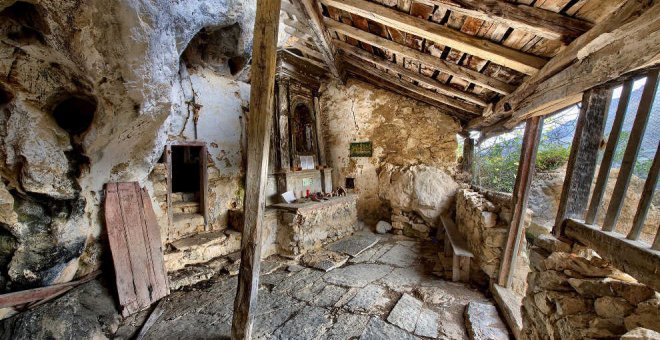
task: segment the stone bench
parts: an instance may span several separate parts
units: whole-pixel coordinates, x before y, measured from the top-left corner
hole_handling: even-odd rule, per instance
[[[445,236],[444,239],[444,247],[445,257],[453,256],[452,275],[452,281],[461,281],[465,282],[469,281],[470,265],[470,259],[474,257],[474,254],[468,248],[466,239],[461,235],[452,219],[446,216],[441,216],[441,220],[443,227]]]

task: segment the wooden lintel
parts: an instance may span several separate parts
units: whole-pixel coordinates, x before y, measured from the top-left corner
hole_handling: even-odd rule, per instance
[[[343,51],[366,61],[377,65],[391,71],[410,78],[420,83],[424,84],[433,88],[442,94],[453,97],[456,97],[480,106],[487,106],[487,103],[482,99],[476,95],[459,90],[426,76],[408,69],[402,66],[378,57],[364,50],[339,40],[334,40],[334,44]]]
[[[592,88],[618,79],[625,74],[660,63],[660,3],[636,0],[627,2],[610,16],[579,37],[552,59],[536,74],[528,78],[512,93],[501,99],[495,106],[492,113],[482,120],[471,122],[471,128],[480,129],[506,119],[520,119],[548,103],[557,102]]]
[[[262,238],[262,228],[265,206],[265,190],[267,178],[271,125],[273,120],[275,79],[277,63],[277,41],[281,0],[259,0],[257,6],[254,34],[251,76],[250,110],[247,121],[248,138],[247,145],[247,165],[245,191],[244,222],[241,244],[241,261],[232,324],[231,339],[252,339],[252,325],[256,313],[259,284]]]
[[[540,57],[500,45],[489,40],[476,37],[424,19],[415,17],[385,6],[363,0],[320,0],[326,5],[353,13],[395,29],[412,34],[481,58],[491,61],[495,63],[529,75],[534,74],[544,66],[547,61]]]
[[[593,27],[591,23],[580,19],[571,17],[537,7],[521,4],[511,3],[498,0],[455,0],[451,1],[431,0],[421,0],[420,2],[450,10],[456,13],[487,21],[503,24],[512,28],[522,30],[550,40],[557,40],[568,43]]]
[[[476,115],[481,115],[481,109],[477,106],[445,95],[437,92],[417,86],[409,82],[407,82],[394,75],[377,69],[368,63],[361,60],[350,57],[346,57],[345,61],[350,64],[361,69],[375,77],[380,78],[390,83],[394,83],[411,91],[430,98],[434,100],[463,111]]]
[[[331,19],[325,18],[325,25],[330,29],[360,41],[379,48],[387,50],[410,59],[417,60],[423,64],[448,74],[505,95],[511,93],[515,90],[515,86],[509,84],[465,67],[447,61],[397,43],[379,36]]]

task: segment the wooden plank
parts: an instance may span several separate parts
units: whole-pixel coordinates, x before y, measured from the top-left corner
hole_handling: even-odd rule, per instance
[[[498,280],[498,284],[506,288],[511,288],[512,281],[525,229],[525,217],[527,209],[529,194],[532,181],[535,170],[536,157],[542,132],[543,120],[539,117],[534,117],[527,121],[525,129],[522,147],[512,199],[513,205],[511,223],[508,233],[507,240],[502,256]]]
[[[243,233],[241,244],[241,261],[232,324],[231,339],[252,339],[252,327],[257,307],[262,239],[262,228],[265,206],[265,190],[267,179],[270,135],[274,106],[274,97],[277,48],[277,37],[281,0],[260,0],[257,5],[253,43],[253,51],[251,76],[250,112],[248,122],[247,162]],[[314,12],[308,0],[302,0],[308,10]],[[331,62],[331,68],[336,70]]]
[[[345,58],[346,62],[354,66],[362,69],[373,76],[380,78],[387,82],[396,84],[418,94],[439,102],[444,103],[457,109],[477,115],[481,114],[481,109],[475,105],[460,101],[442,94],[434,92],[430,90],[416,86],[409,82],[404,81],[394,75],[378,70],[367,63],[353,58]]]
[[[128,249],[129,242],[126,237],[126,229],[121,209],[118,187],[117,183],[108,183],[105,187],[105,194],[104,213],[110,248],[114,265],[116,285],[117,286],[119,303],[122,309],[122,315],[127,316],[140,310],[136,291],[133,282],[133,273],[131,261]]]
[[[477,124],[470,124],[474,130],[497,123],[508,117],[525,117],[529,112],[550,102],[566,98],[616,79],[625,74],[660,62],[660,3],[652,3],[645,1],[627,1],[616,13],[581,36],[553,58],[535,75],[526,79],[520,87],[499,101],[495,107],[492,114]]]
[[[545,59],[502,46],[485,39],[481,39],[449,28],[424,19],[417,18],[377,4],[371,3],[365,0],[322,0],[323,4],[358,14],[366,18],[405,32],[454,48],[466,53],[483,58],[526,74],[534,74],[546,64]]]
[[[455,0],[451,2],[438,0],[420,0],[424,2],[458,13],[483,20],[490,21],[508,26],[514,29],[522,30],[550,40],[558,40],[567,43],[578,37],[594,26],[589,22],[540,8],[496,0]]]
[[[407,47],[390,40],[382,38],[351,26],[326,18],[325,23],[328,28],[379,48],[391,51],[403,57],[412,59],[451,75],[479,85],[502,94],[507,94],[513,91],[515,87],[507,83],[485,75],[473,70],[446,61],[412,48]]]
[[[312,33],[312,37],[316,45],[323,54],[324,60],[333,75],[337,78],[342,78],[343,74],[341,66],[336,57],[336,53],[331,44],[331,39],[323,24],[322,16],[314,0],[298,0],[293,1],[293,5],[298,8],[298,11],[307,15],[308,25],[311,29]]]
[[[612,165],[614,156],[628,107],[633,84],[633,79],[629,79],[624,84],[611,130],[608,139],[607,143],[600,166],[599,171],[588,210],[585,219],[586,224],[594,224],[600,208]]]
[[[148,260],[146,250],[148,246],[145,240],[143,232],[143,218],[141,214],[139,202],[141,198],[135,188],[134,183],[118,183],[117,188],[123,221],[124,231],[127,242],[127,247],[130,263],[133,284],[140,309],[150,305],[152,301],[151,296],[152,271],[150,269],[151,262]]]
[[[200,196],[200,206],[202,214],[204,218],[205,227],[205,231],[208,231],[209,225],[209,203],[208,194],[209,190],[208,183],[208,153],[207,146],[205,145],[200,148]]]
[[[418,73],[405,68],[405,67],[389,62],[374,55],[366,51],[346,43],[338,40],[334,40],[335,45],[340,49],[350,54],[368,62],[372,63],[391,71],[410,78],[413,80],[426,85],[436,90],[440,93],[452,97],[456,97],[481,106],[486,106],[487,104],[483,99],[473,94],[461,91],[437,81],[429,77],[426,77]],[[472,106],[463,106],[458,108],[466,110],[466,111],[473,108]],[[463,104],[459,102],[459,106]],[[479,109],[479,114],[482,112]]]
[[[658,86],[658,69],[654,69],[648,74],[645,87],[640,102],[634,123],[629,137],[616,183],[613,190],[606,215],[602,226],[604,231],[613,231],[616,227],[628,187],[640,148],[641,144],[648,122]]]
[[[146,224],[146,235],[149,247],[148,250],[150,252],[152,261],[152,267],[154,271],[154,285],[152,291],[152,302],[157,300],[169,294],[169,287],[164,260],[163,244],[160,235],[160,227],[153,209],[152,202],[147,190],[144,188],[140,189],[137,183],[134,183],[141,194],[141,206],[143,211]]]
[[[646,220],[647,214],[653,200],[653,196],[657,185],[660,172],[660,143],[659,141],[657,150],[643,189],[641,194],[636,213],[633,220],[633,226],[628,235],[627,238],[631,240],[638,240]],[[657,242],[654,242],[654,249],[659,250],[657,246]],[[660,236],[660,226],[658,226],[657,232]],[[657,241],[658,236],[656,238]]]
[[[79,280],[43,287],[8,293],[0,295],[0,308],[4,308],[24,305],[46,299],[50,299],[51,297],[60,295],[74,287],[92,280],[96,278],[102,272],[96,271]]]
[[[632,276],[640,282],[647,285],[657,291],[660,290],[660,251],[652,249],[645,243],[638,241],[628,240],[622,235],[612,232],[601,231],[597,227],[584,224],[579,221],[572,219],[567,219],[564,234],[568,237],[581,243],[598,253],[598,255],[609,262],[622,271]]]
[[[167,194],[166,199],[167,203],[168,225],[168,229],[172,225],[173,221],[173,215],[172,188],[173,168],[172,170],[173,165],[172,158],[172,146],[173,145],[169,144],[165,146],[165,161],[167,169]]]
[[[452,219],[449,216],[441,216],[441,221],[452,246],[453,254],[460,256],[473,258],[474,257],[473,253],[469,249],[469,247],[465,238],[461,235]]]
[[[304,54],[310,57],[312,57],[319,60],[323,60],[322,54],[319,52],[310,48],[301,42],[295,43],[292,47],[299,50]]]
[[[587,205],[591,186],[594,176],[598,152],[604,129],[606,112],[611,91],[609,88],[598,88],[589,90],[585,93],[580,113],[576,125],[575,132],[566,169],[566,173],[553,232],[558,237],[561,233],[561,228],[565,219],[574,217],[583,218]]]

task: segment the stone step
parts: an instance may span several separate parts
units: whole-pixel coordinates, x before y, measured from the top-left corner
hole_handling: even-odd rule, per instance
[[[205,228],[204,218],[202,214],[190,213],[188,214],[173,214],[173,219],[169,237],[170,241],[182,239],[195,234],[199,233],[204,232]]]
[[[231,230],[225,230],[223,231],[214,231],[206,233],[202,233],[174,241],[170,243],[172,250],[164,254],[166,268],[168,272],[172,272],[180,270],[189,265],[204,263],[240,250],[241,233]]]
[[[200,282],[206,281],[218,273],[230,263],[228,259],[224,257],[221,257],[202,264],[188,266],[180,270],[168,273],[169,286],[171,290],[177,290],[183,287],[193,285]]]
[[[185,202],[191,202],[196,201],[196,193],[180,192],[173,192],[172,194],[171,192],[172,203]]]
[[[177,215],[180,214],[199,214],[200,210],[200,206],[199,202],[195,201],[191,202],[176,202],[172,204],[173,214]]]
[[[464,314],[464,318],[469,337],[471,340],[482,339],[505,340],[510,339],[510,335],[506,326],[499,316],[496,306],[492,303],[488,303],[475,301],[470,301],[466,307]]]

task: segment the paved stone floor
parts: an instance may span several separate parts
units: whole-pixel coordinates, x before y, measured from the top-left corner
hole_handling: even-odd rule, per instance
[[[467,304],[472,301],[488,301],[482,293],[464,284],[448,282],[430,274],[437,259],[438,246],[428,241],[419,241],[400,236],[365,234],[355,234],[347,244],[326,247],[339,252],[345,245],[353,255],[343,266],[326,272],[294,264],[289,260],[277,257],[269,259],[263,266],[258,299],[258,308],[254,329],[255,339],[408,339],[422,338],[467,339],[463,314]],[[161,302],[162,313],[144,339],[216,339],[229,337],[237,278],[223,275],[194,287],[175,292]],[[377,238],[378,243],[361,252],[355,249],[357,243],[368,246],[374,242],[360,238]],[[121,337],[122,326],[116,336]]]

